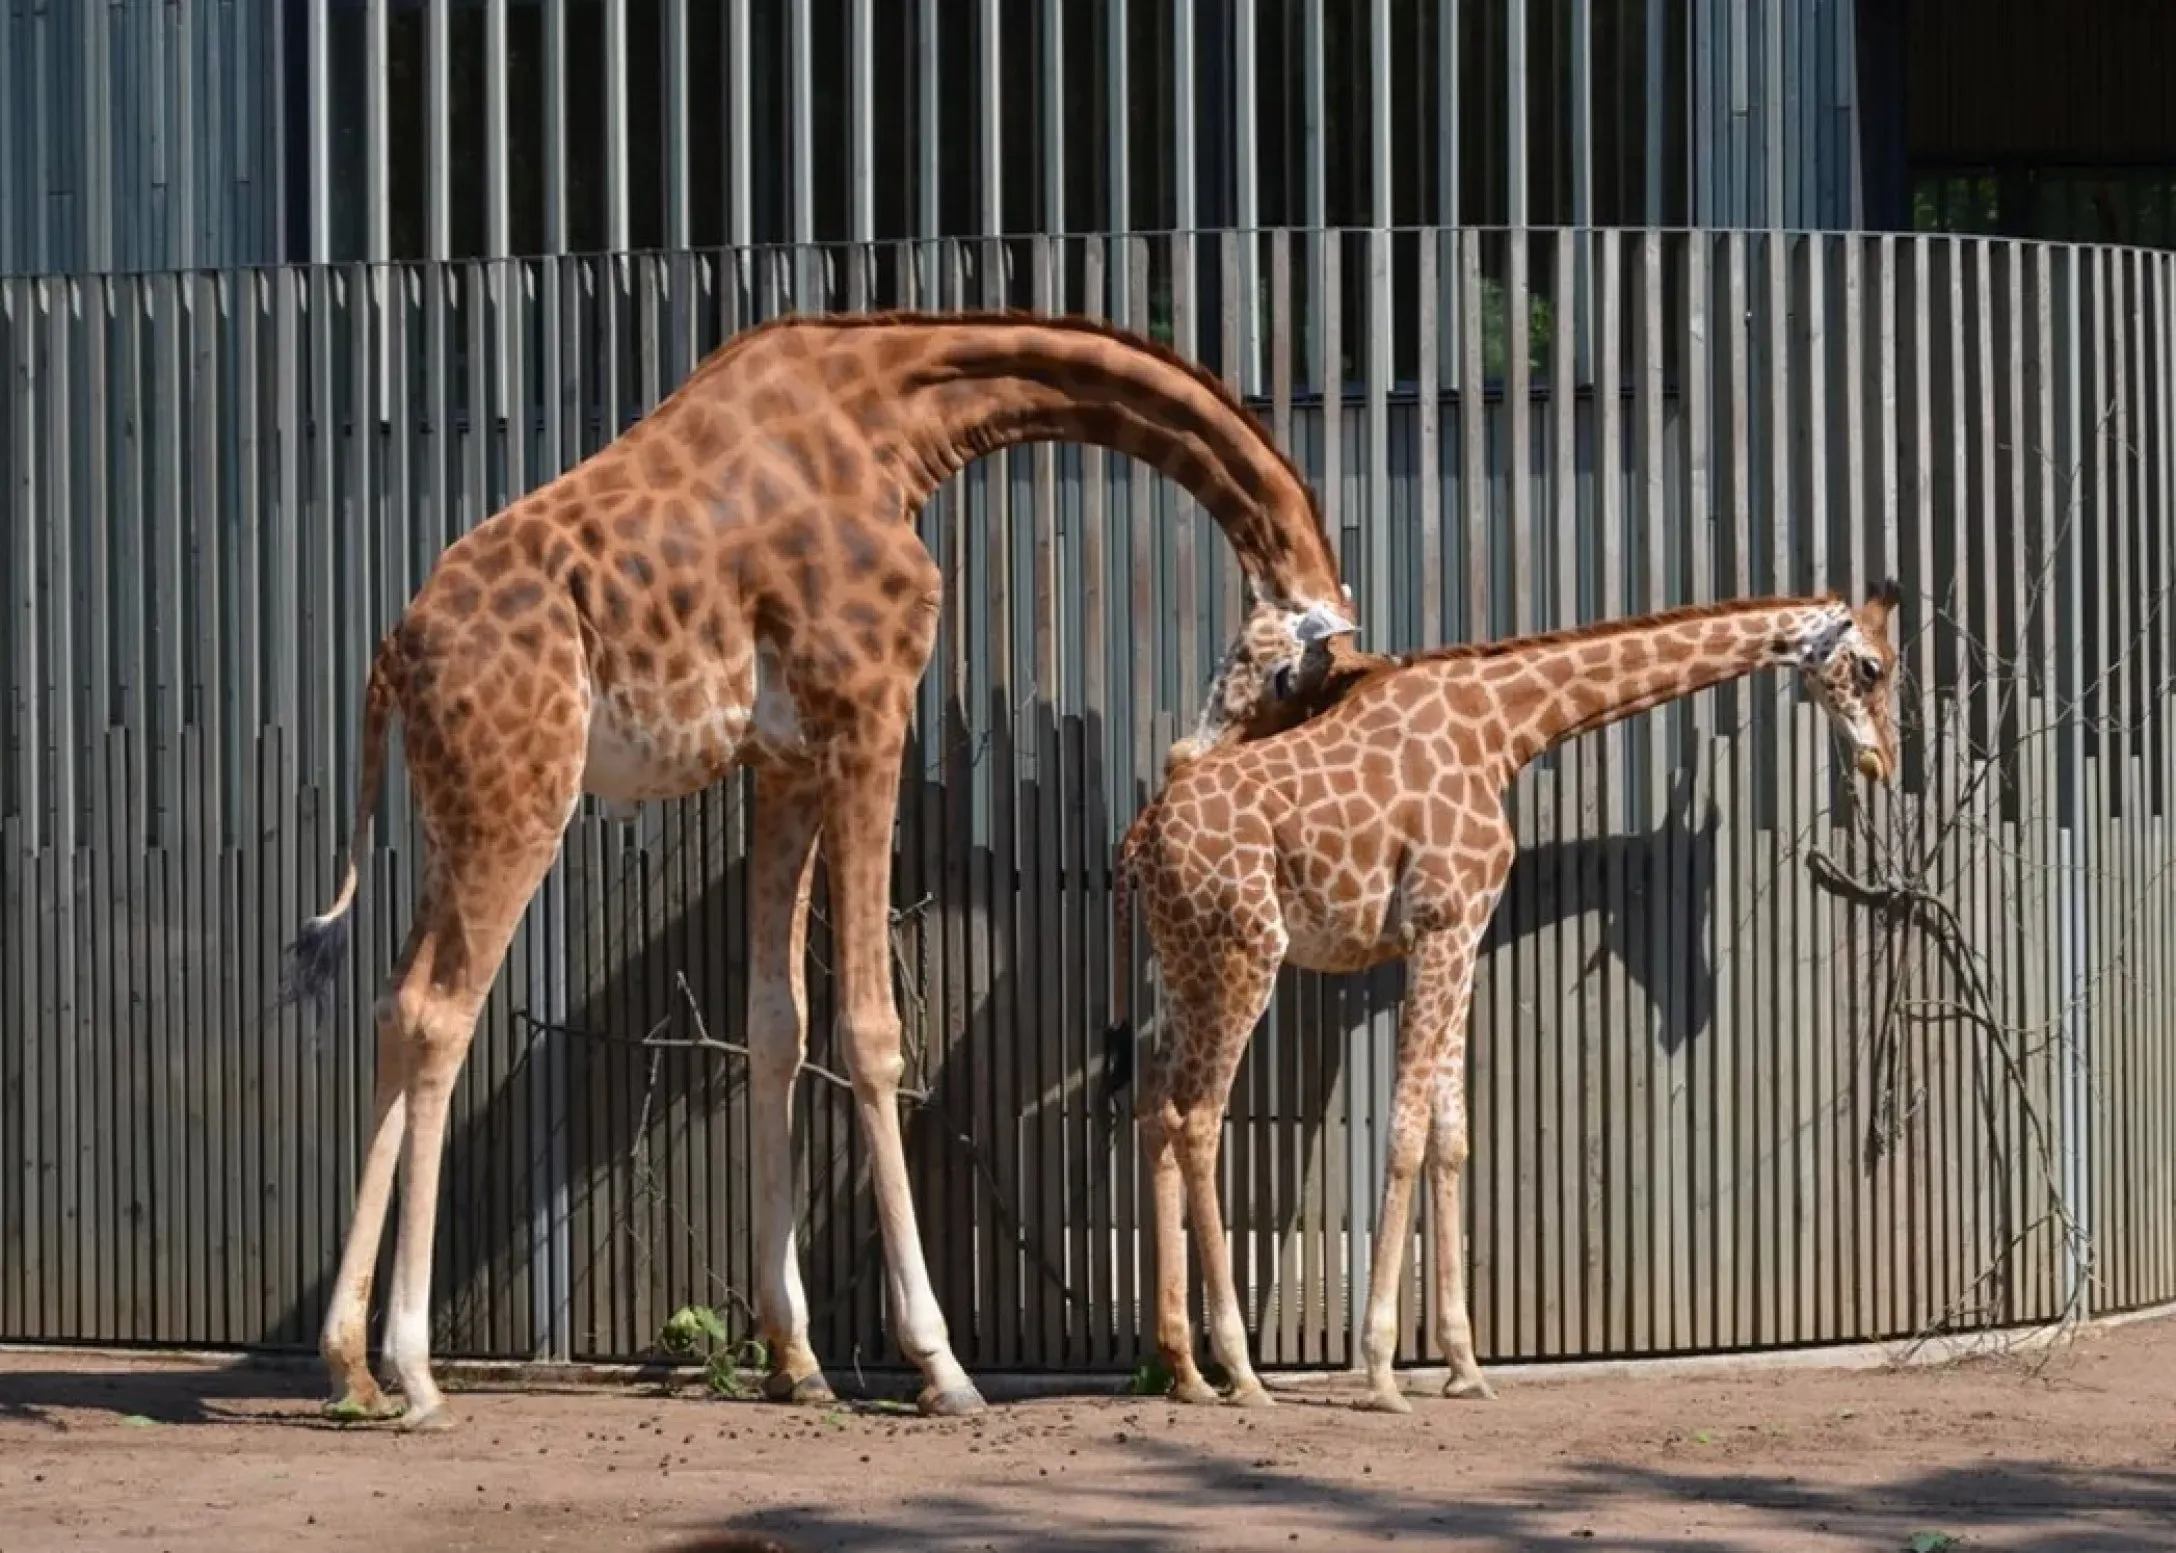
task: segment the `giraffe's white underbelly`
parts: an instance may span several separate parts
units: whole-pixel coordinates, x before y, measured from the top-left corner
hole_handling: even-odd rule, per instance
[[[684,796],[707,787],[747,760],[792,753],[803,745],[799,711],[767,646],[756,653],[755,672],[706,671],[698,684],[641,692],[607,684],[594,690],[582,790],[602,800],[605,808],[626,818],[636,804]],[[693,702],[699,710],[693,717],[676,717],[667,709]]]

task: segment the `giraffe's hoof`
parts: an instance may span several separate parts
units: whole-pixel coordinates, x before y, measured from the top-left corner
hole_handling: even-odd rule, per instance
[[[1492,1386],[1479,1372],[1467,1377],[1453,1376],[1445,1382],[1442,1393],[1444,1397],[1454,1399],[1493,1400],[1496,1395]]]
[[[819,1368],[797,1379],[782,1371],[769,1374],[763,1382],[763,1395],[772,1402],[805,1405],[829,1405],[836,1401],[835,1393]]]
[[[440,1400],[425,1409],[407,1411],[400,1417],[397,1427],[404,1433],[444,1433],[456,1428],[457,1416]]]
[[[975,1416],[986,1411],[986,1402],[971,1381],[946,1390],[926,1386],[917,1399],[919,1410],[927,1417],[953,1418]]]
[[[1275,1400],[1257,1378],[1235,1387],[1226,1400],[1233,1406],[1247,1408],[1263,1408],[1275,1406]]]
[[[1369,1393],[1354,1404],[1358,1411],[1376,1411],[1393,1414],[1409,1414],[1412,1410],[1412,1403],[1392,1384],[1381,1388],[1371,1389]]]
[[[367,1393],[361,1393],[351,1388],[338,1397],[321,1404],[320,1415],[328,1421],[343,1424],[356,1424],[380,1422],[399,1417],[403,1414],[404,1406],[401,1401],[375,1389]]]
[[[1182,1404],[1197,1405],[1214,1404],[1221,1400],[1219,1393],[1198,1375],[1175,1378],[1167,1394],[1170,1400]]]

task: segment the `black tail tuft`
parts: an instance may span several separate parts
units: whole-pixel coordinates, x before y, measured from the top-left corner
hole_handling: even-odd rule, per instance
[[[1104,1037],[1102,1101],[1115,1123],[1117,1117],[1118,1097],[1133,1080],[1135,1041],[1131,1020],[1121,1020],[1107,1026]]]
[[[321,1018],[329,1012],[338,968],[348,946],[352,924],[344,911],[337,916],[314,918],[305,923],[285,952],[281,983],[275,1007],[282,1007],[307,999]]]

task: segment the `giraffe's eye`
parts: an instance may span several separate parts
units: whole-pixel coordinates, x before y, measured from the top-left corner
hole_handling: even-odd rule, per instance
[[[1871,658],[1859,658],[1856,665],[1856,676],[1859,687],[1863,690],[1870,691],[1879,683],[1882,673],[1882,666],[1878,660]]]
[[[1271,686],[1274,697],[1280,700],[1288,698],[1292,693],[1295,676],[1293,666],[1286,664],[1274,669],[1271,679]]]

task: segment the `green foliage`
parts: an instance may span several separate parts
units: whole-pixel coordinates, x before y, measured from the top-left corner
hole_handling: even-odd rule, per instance
[[[1959,1545],[1960,1539],[1953,1534],[1937,1531],[1920,1531],[1912,1535],[1905,1544],[1905,1553],[1943,1553]]]
[[[758,1337],[735,1338],[719,1310],[694,1305],[681,1307],[668,1319],[660,1333],[659,1346],[674,1356],[699,1360],[704,1368],[706,1385],[713,1395],[740,1399],[752,1394],[743,1376],[743,1370],[765,1370],[768,1366],[767,1345]]]
[[[1129,1382],[1128,1393],[1139,1396],[1162,1396],[1168,1393],[1175,1377],[1158,1353],[1136,1368]]]

